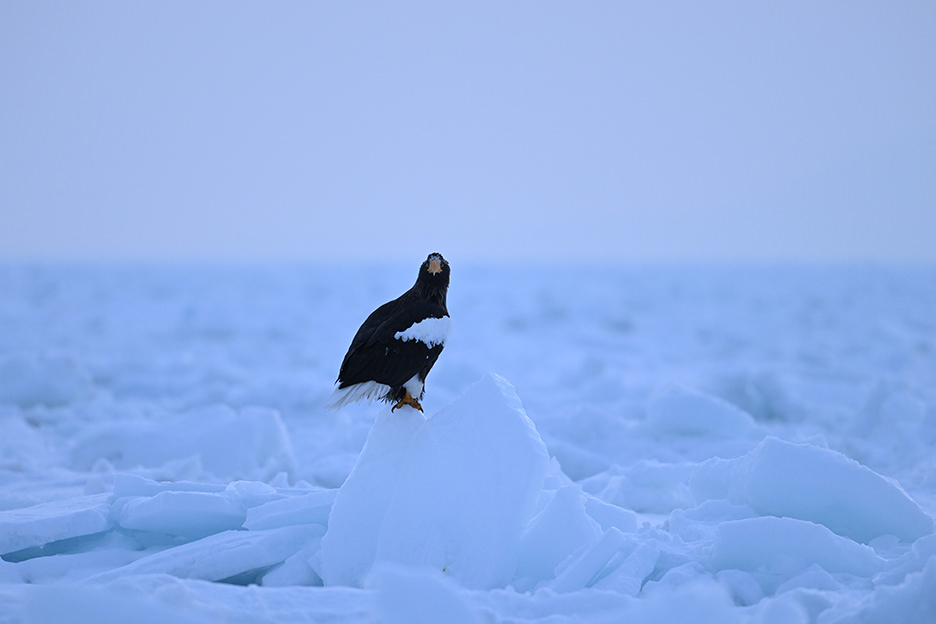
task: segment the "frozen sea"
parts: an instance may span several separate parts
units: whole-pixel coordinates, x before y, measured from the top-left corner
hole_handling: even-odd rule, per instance
[[[421,257],[410,266],[1,266],[0,277],[0,622],[179,622],[562,623],[569,622],[936,623],[936,268],[752,267],[462,266],[452,257],[452,335],[427,381],[424,413],[377,404],[354,405],[334,413],[323,409],[349,341],[367,313],[411,286]]]

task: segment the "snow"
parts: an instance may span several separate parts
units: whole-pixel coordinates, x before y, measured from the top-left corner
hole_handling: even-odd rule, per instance
[[[323,409],[354,322],[392,295],[409,268],[331,270],[313,267],[205,268],[1,267],[0,281],[0,621],[359,622],[696,622],[741,623],[936,622],[936,322],[936,272],[928,269],[534,269],[518,276],[457,265],[448,302],[460,325],[431,374],[423,412],[356,403],[334,413]]]
[[[415,323],[406,329],[394,334],[394,338],[405,342],[411,340],[416,340],[424,343],[430,347],[438,345],[444,345],[451,331],[451,318],[447,316],[440,318],[428,318]]]
[[[415,624],[436,624],[440,622],[455,624],[481,624],[481,619],[459,594],[459,587],[438,574],[419,568],[380,563],[370,577],[370,584],[377,592],[375,615],[378,622],[405,622]]]

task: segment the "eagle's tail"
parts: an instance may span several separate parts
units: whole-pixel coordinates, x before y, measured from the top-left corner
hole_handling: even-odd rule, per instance
[[[374,381],[368,381],[341,388],[337,384],[335,389],[325,404],[325,408],[331,410],[337,410],[346,405],[359,402],[365,399],[369,401],[385,399],[391,389],[388,385],[379,383]]]

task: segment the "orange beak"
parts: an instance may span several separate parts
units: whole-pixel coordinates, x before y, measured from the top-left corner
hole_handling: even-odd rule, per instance
[[[440,273],[442,270],[439,260],[433,259],[429,262],[428,272],[434,275]]]

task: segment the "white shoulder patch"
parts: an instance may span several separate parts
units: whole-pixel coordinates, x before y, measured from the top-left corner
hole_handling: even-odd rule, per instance
[[[441,318],[428,318],[414,324],[404,330],[394,334],[394,338],[402,341],[417,340],[431,347],[438,345],[444,345],[451,329],[451,321],[450,317],[446,316]]]

